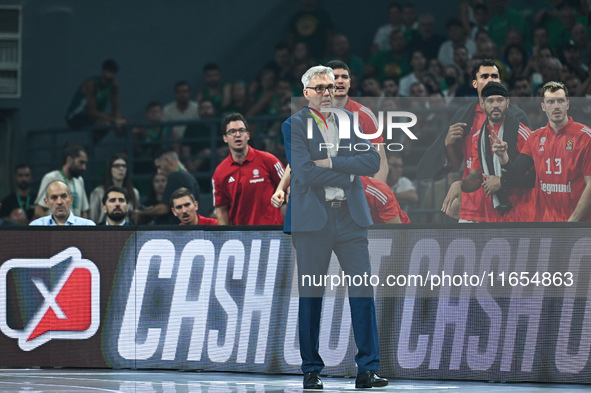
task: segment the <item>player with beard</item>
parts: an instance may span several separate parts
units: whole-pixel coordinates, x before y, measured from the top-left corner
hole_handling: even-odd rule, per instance
[[[39,190],[45,190],[50,183],[56,180],[61,180],[67,185],[73,198],[72,211],[76,216],[88,218],[89,208],[89,203],[85,188],[84,180],[81,176],[86,169],[88,158],[85,148],[79,145],[71,144],[67,144],[64,148],[62,154],[62,165],[60,169],[48,173],[42,178]],[[48,212],[48,208],[44,200],[44,196],[41,191],[35,201],[35,218],[46,216]]]
[[[0,211],[0,217],[6,220],[16,222],[22,225],[27,225],[33,217],[35,209],[34,201],[37,197],[36,193],[31,190],[32,176],[31,168],[27,165],[21,164],[15,167],[13,178],[15,186],[15,191],[2,200]]]
[[[128,194],[124,188],[116,186],[110,186],[105,192],[102,199],[102,208],[106,216],[106,220],[98,225],[117,226],[129,226],[133,224],[126,221],[126,218],[128,210]]]
[[[462,193],[470,193],[482,189],[486,192],[487,197],[484,202],[485,222],[512,222],[533,221],[534,217],[533,188],[535,184],[535,173],[530,170],[527,177],[514,187],[510,187],[497,156],[492,151],[491,145],[493,138],[500,138],[510,146],[509,155],[514,158],[522,151],[532,132],[512,114],[508,110],[510,102],[508,90],[500,82],[490,82],[481,90],[482,108],[487,118],[481,129],[476,132],[472,141],[472,164],[470,173],[463,180],[453,183],[443,204],[442,210],[447,213],[456,197],[461,201]]]
[[[218,220],[214,218],[204,217],[198,213],[198,203],[195,199],[194,195],[186,188],[179,188],[172,194],[170,202],[172,213],[181,221],[179,225],[218,225]]]

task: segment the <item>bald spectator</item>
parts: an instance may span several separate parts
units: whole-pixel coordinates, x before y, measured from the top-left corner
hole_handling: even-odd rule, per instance
[[[60,180],[67,184],[70,193],[73,198],[72,207],[72,212],[77,216],[88,218],[89,208],[89,203],[85,187],[84,180],[81,175],[85,172],[88,158],[85,148],[79,145],[72,144],[64,147],[62,154],[62,165],[60,169],[45,174],[41,181],[39,192],[35,201],[35,218],[46,216],[48,211],[48,207],[45,203],[44,194],[42,190],[45,190],[50,183],[55,180]]]
[[[74,201],[74,197],[71,193],[66,183],[60,180],[55,180],[48,184],[45,190],[44,204],[49,208],[50,215],[39,218],[31,222],[29,225],[34,226],[93,226],[96,224],[93,221],[83,218],[75,216],[71,210],[72,205]]]

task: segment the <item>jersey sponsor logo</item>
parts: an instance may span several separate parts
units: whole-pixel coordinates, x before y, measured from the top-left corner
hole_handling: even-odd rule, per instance
[[[264,178],[256,178],[258,179],[254,179],[250,180],[250,183],[256,183],[263,182],[264,180]]]
[[[545,183],[540,180],[541,190],[549,195],[553,193],[571,193],[571,181],[567,184],[557,184]]]
[[[471,169],[472,164],[472,160],[471,157],[466,161],[466,165],[468,169]]]
[[[569,139],[566,143],[565,151],[566,150],[573,150],[574,145],[574,141],[571,139]]]
[[[542,147],[544,146],[540,147],[539,151],[542,152],[544,151],[544,147]]]
[[[228,183],[231,183],[235,181],[236,180],[232,177],[234,176],[231,176],[228,181]]]
[[[24,351],[30,351],[54,339],[71,340],[81,340],[91,338],[97,331],[100,324],[100,275],[97,267],[91,260],[83,259],[79,248],[71,247],[48,259],[12,259],[4,263],[0,268],[0,304],[18,304],[23,320],[22,330],[7,318],[6,307],[0,307],[0,330],[7,336],[18,340],[19,347]],[[21,295],[18,299],[12,299],[8,289],[13,284]]]

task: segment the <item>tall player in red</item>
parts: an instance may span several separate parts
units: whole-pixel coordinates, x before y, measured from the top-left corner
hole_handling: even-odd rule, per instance
[[[333,106],[343,108],[353,113],[357,112],[361,129],[364,134],[375,134],[379,126],[378,121],[371,109],[351,99],[348,94],[351,84],[351,71],[347,64],[339,60],[333,60],[327,63],[327,67],[333,68],[336,89],[333,100]],[[380,155],[380,170],[372,177],[385,182],[388,174],[388,165],[383,136],[380,135],[370,140]]]
[[[591,129],[583,124],[575,122],[567,113],[570,105],[567,88],[561,82],[548,82],[543,87],[543,99],[541,106],[546,113],[549,121],[546,126],[533,132],[519,155],[514,161],[510,161],[507,151],[507,143],[497,138],[493,138],[493,151],[498,155],[503,168],[513,185],[518,183],[527,169],[534,164],[537,176],[536,189],[536,221],[591,221]]]

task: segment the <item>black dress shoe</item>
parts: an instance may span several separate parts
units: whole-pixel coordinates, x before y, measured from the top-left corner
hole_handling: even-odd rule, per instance
[[[320,380],[319,372],[315,371],[307,373],[304,374],[303,385],[304,389],[323,389],[323,384],[321,378]]]
[[[358,375],[355,382],[355,388],[363,388],[382,387],[387,386],[389,382],[388,380],[377,375],[376,371],[371,370]]]

